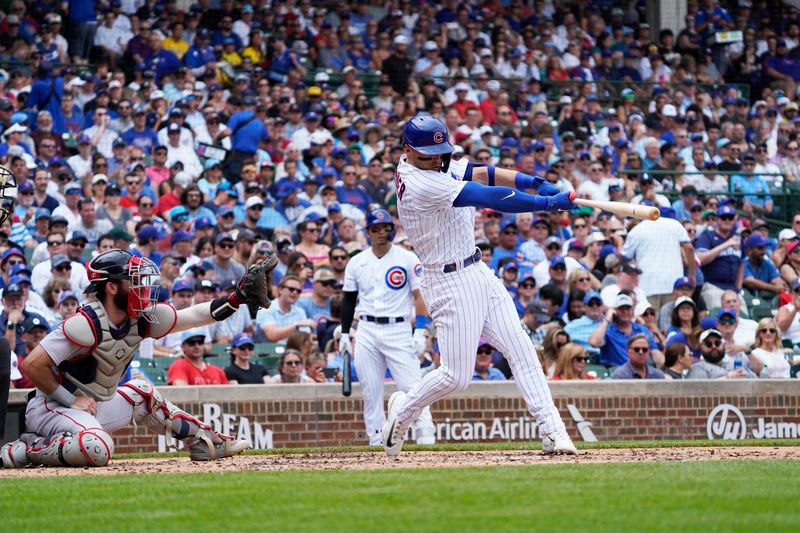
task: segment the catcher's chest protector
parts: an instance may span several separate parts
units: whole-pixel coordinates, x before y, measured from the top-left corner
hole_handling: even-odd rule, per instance
[[[95,300],[79,308],[78,312],[64,321],[62,326],[65,334],[70,341],[92,351],[84,355],[63,363],[59,367],[61,374],[69,383],[62,382],[67,389],[77,389],[99,401],[107,401],[114,397],[118,383],[142,340],[147,334],[147,323],[143,320],[136,321],[129,319],[116,333],[119,338],[112,336],[108,317],[102,304]]]

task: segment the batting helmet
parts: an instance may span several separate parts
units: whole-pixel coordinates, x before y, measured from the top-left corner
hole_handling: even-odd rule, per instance
[[[403,132],[403,144],[407,144],[420,153],[426,155],[447,155],[452,153],[454,149],[453,145],[449,141],[449,135],[445,124],[441,121],[428,114],[421,114],[412,118],[406,125]]]
[[[366,224],[367,231],[372,226],[380,224],[389,224],[391,227],[388,237],[389,242],[393,241],[396,234],[396,229],[391,215],[386,209],[376,209],[367,213]]]

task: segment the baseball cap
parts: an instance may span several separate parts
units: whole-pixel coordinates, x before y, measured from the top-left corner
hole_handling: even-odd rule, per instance
[[[78,297],[75,293],[70,290],[65,290],[67,291],[62,291],[59,296],[58,303],[60,304],[64,302],[69,299],[72,299],[79,303],[79,299]]]
[[[615,298],[613,307],[616,309],[625,306],[633,307],[633,302],[630,296],[621,293]]]
[[[192,176],[185,172],[181,171],[176,174],[173,181],[174,181],[175,185],[180,186],[184,188],[188,187],[192,182]]]
[[[602,299],[601,294],[595,291],[589,291],[584,297],[583,302],[586,306],[587,305],[593,300],[597,300],[601,302],[602,305]]]
[[[52,268],[57,268],[65,264],[71,264],[70,258],[65,254],[56,254],[51,260],[51,264]]]
[[[673,291],[682,287],[690,287],[694,288],[695,285],[689,277],[686,276],[678,278],[673,285]]]
[[[225,241],[236,242],[231,234],[227,232],[223,232],[223,233],[218,234],[215,239],[215,244],[219,244]]]
[[[635,273],[636,274],[640,274],[643,272],[638,267],[628,262],[624,262],[622,265],[621,271],[624,273],[631,274]]]
[[[179,278],[174,281],[172,288],[172,294],[182,291],[189,291],[194,292],[194,285],[190,280],[186,279],[181,279]]]
[[[51,215],[50,210],[46,208],[37,208],[35,214],[35,220],[37,221],[43,218],[49,219]]]
[[[720,319],[724,316],[730,316],[734,318],[737,318],[738,314],[737,313],[734,309],[726,308],[721,308],[717,315],[717,319]]]
[[[197,283],[195,287],[195,291],[204,290],[210,290],[215,291],[219,288],[219,284],[216,281],[205,279]],[[194,265],[197,266],[199,265]]]
[[[547,304],[540,300],[534,300],[528,304],[525,309],[525,313],[528,313],[534,316],[534,319],[539,323],[544,323],[549,322],[551,318],[548,311]]]
[[[23,291],[22,287],[18,284],[10,284],[3,290],[3,296],[22,295]]]
[[[785,228],[779,232],[778,237],[779,240],[788,240],[795,239],[798,237],[796,233],[792,230],[788,228]]]
[[[696,307],[696,305],[694,301],[691,297],[685,296],[680,296],[675,302],[674,307],[677,308],[682,305],[687,303],[691,305],[692,307]]]
[[[141,227],[137,234],[137,239],[144,241],[159,238],[159,233],[156,227],[152,225],[146,225]]]
[[[48,322],[41,316],[33,313],[24,318],[24,319],[20,324],[20,332],[23,333],[28,332],[36,328],[42,328],[49,332],[50,328]]]
[[[206,340],[206,330],[201,327],[197,327],[186,330],[181,333],[181,342],[183,343],[190,339],[200,337],[204,343]]]
[[[116,240],[123,240],[131,243],[134,239],[134,237],[128,233],[128,232],[121,228],[114,228],[107,234],[112,237]]]
[[[714,329],[707,329],[700,334],[699,339],[698,339],[700,343],[703,343],[709,336],[714,335],[719,337],[722,338],[722,335],[718,330]]]
[[[231,345],[234,347],[239,348],[246,345],[250,345],[254,346],[255,344],[253,337],[247,333],[242,332],[236,335],[232,338]]]
[[[568,246],[568,250],[579,250],[586,251],[586,247],[582,241],[578,240],[573,240]]]
[[[554,268],[557,266],[562,266],[566,267],[566,264],[564,258],[560,256],[554,256],[550,261],[550,268]]]
[[[685,334],[681,332],[674,332],[668,336],[666,340],[666,346],[679,342],[686,344],[688,344],[688,340]]]
[[[215,223],[207,216],[203,216],[196,219],[194,225],[195,230],[199,229],[203,229],[209,227],[214,227]]]
[[[30,276],[32,272],[31,268],[25,263],[18,263],[11,268],[10,273],[12,277],[19,275],[23,275]]]
[[[83,232],[75,230],[71,232],[67,235],[66,242],[68,243],[80,240],[85,241],[83,242],[88,243],[88,238]]]
[[[176,206],[170,209],[169,214],[170,221],[175,221],[179,217],[185,216],[187,219],[189,215],[188,209],[184,206],[180,205],[181,206]]]
[[[171,243],[174,247],[174,245],[180,242],[191,242],[194,238],[193,234],[185,231],[177,231],[172,235],[171,239]]]
[[[101,182],[108,183],[109,181],[108,177],[104,174],[100,173],[96,174],[95,174],[92,180],[92,184],[100,183]]]
[[[263,206],[264,204],[263,199],[258,196],[252,196],[246,200],[245,204],[245,208],[248,209],[254,206],[260,205]]]
[[[552,235],[548,237],[547,237],[544,242],[545,248],[549,248],[551,246],[556,245],[559,247],[563,246],[562,245],[562,241],[561,240],[558,236]]]
[[[745,248],[758,247],[766,247],[768,243],[764,237],[759,234],[752,234],[745,242]]]
[[[233,208],[229,206],[222,206],[218,208],[216,215],[222,217],[228,216],[229,215],[233,215]]]
[[[729,205],[725,204],[719,206],[716,212],[717,216],[735,215],[736,213],[735,208]]]
[[[519,270],[517,264],[512,261],[507,263],[502,267],[503,269],[504,270]]]
[[[313,276],[313,281],[321,281],[319,282],[334,280],[336,279],[335,276],[331,270],[327,268],[321,268],[316,270]]]
[[[585,242],[586,246],[588,246],[597,242],[608,242],[608,240],[602,232],[596,231],[590,234],[587,238]]]

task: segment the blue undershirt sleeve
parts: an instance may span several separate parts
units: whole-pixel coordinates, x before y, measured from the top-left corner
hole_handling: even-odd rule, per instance
[[[561,195],[550,197],[544,197],[532,195],[509,188],[500,186],[490,187],[473,182],[467,182],[453,203],[453,207],[464,207],[471,206],[481,208],[490,208],[505,213],[514,213],[534,211],[554,211],[574,208],[566,195],[566,199],[560,199]]]

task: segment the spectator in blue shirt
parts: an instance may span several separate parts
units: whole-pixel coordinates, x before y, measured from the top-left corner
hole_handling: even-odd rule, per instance
[[[717,218],[713,226],[697,237],[695,247],[705,282],[701,294],[707,308],[711,309],[717,306],[724,290],[733,290],[741,293],[744,268],[741,251],[741,240],[734,230],[736,223],[736,210],[729,205],[720,205],[716,212]]]
[[[759,291],[766,291],[776,295],[789,290],[780,275],[778,270],[769,258],[765,257],[767,242],[761,234],[752,234],[745,243],[747,257],[744,261],[744,277],[743,284],[751,293],[755,294]]]
[[[628,362],[628,340],[635,335],[644,335],[648,340],[649,346],[652,351],[653,359],[658,365],[663,364],[663,355],[657,348],[657,344],[648,330],[641,324],[633,322],[633,307],[634,303],[630,295],[621,292],[616,298],[613,305],[607,312],[605,318],[589,338],[589,344],[596,348],[600,348],[600,364],[608,366],[619,366]]]
[[[680,194],[680,198],[674,202],[673,201],[672,207],[675,211],[676,219],[680,221],[691,220],[691,209],[693,204],[697,202],[698,198],[698,193],[696,188],[692,185],[688,185],[683,187]]]
[[[157,134],[151,129],[146,127],[146,111],[142,108],[137,108],[133,113],[133,122],[134,126],[123,133],[121,137],[125,144],[129,146],[134,146],[142,150],[145,154],[150,155],[153,149],[159,145]]]
[[[518,228],[513,219],[505,220],[500,224],[500,234],[498,246],[495,247],[492,253],[492,258],[489,266],[494,270],[497,270],[500,260],[507,258],[516,259],[519,247],[518,233]]]
[[[493,351],[493,347],[482,339],[478,348],[476,357],[474,374],[472,380],[475,381],[500,381],[507,380],[505,376],[499,369],[492,367]]]
[[[585,296],[583,300],[585,308],[585,314],[581,317],[568,323],[564,329],[569,334],[571,341],[578,344],[584,348],[588,354],[592,355],[595,359],[599,356],[600,350],[589,343],[589,339],[592,333],[600,326],[603,321],[602,300],[600,293],[593,291],[589,291]]]
[[[748,215],[756,215],[761,216],[770,214],[773,211],[774,205],[772,198],[768,193],[769,187],[760,175],[753,174],[756,164],[755,154],[749,153],[743,156],[742,161],[742,170],[745,174],[735,174],[731,176],[731,180],[730,187],[733,192],[744,193],[742,211]]]

